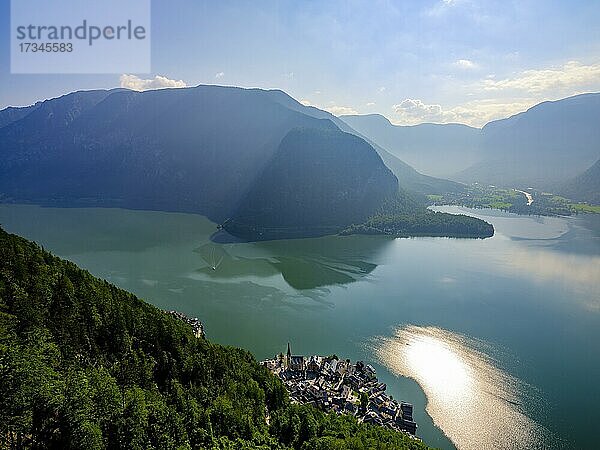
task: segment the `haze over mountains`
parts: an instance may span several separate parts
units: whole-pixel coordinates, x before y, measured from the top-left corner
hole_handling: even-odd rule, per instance
[[[600,93],[580,95],[552,102],[543,102],[524,112],[505,119],[490,122],[480,130],[457,124],[424,124],[413,126],[394,126],[385,118],[377,115],[357,116],[342,116],[343,120],[372,140],[423,172],[464,182],[478,182],[509,187],[533,187],[555,191],[560,190],[564,183],[588,169],[600,156]]]
[[[448,177],[478,161],[480,150],[480,130],[466,125],[458,124],[437,124],[427,123],[411,126],[395,126],[384,116],[377,114],[368,115],[349,115],[341,116],[342,120],[350,126],[379,144],[395,155],[420,171],[434,176]]]
[[[569,198],[573,198],[593,204],[598,205],[600,204],[600,158],[595,164],[581,174],[575,177],[560,187],[559,192]]]
[[[330,122],[319,120],[289,109],[274,101],[262,91],[201,86],[197,88],[140,92],[124,90],[77,92],[41,103],[28,115],[0,128],[0,147],[2,154],[0,186],[2,192],[17,199],[116,206],[201,212],[219,220],[226,218],[287,133],[295,127],[335,127]]]
[[[541,103],[524,112],[505,119],[489,123],[482,130],[482,160],[455,177],[463,181],[486,181],[500,185],[532,186],[551,190],[587,169],[600,157],[600,94],[584,94],[557,101]]]
[[[376,213],[390,214],[395,222],[400,214],[414,214],[416,203],[427,194],[463,191],[463,184],[422,174],[402,160],[406,159],[430,172],[457,171],[456,179],[521,187],[557,186],[574,195],[595,198],[597,168],[575,180],[576,189],[567,183],[598,160],[600,94],[590,94],[538,105],[524,113],[488,124],[481,130],[457,124],[398,127],[377,115],[339,118],[316,108],[303,105],[281,91],[200,85],[194,88],[168,89],[140,92],[124,89],[81,91],[21,108],[6,108],[0,112],[0,199],[69,206],[105,206],[200,213],[225,224],[230,231],[261,238],[261,230],[270,229],[274,237],[283,237],[278,230],[287,229],[288,237],[332,233],[365,221]],[[382,212],[383,205],[394,205],[390,211]]]
[[[294,129],[284,137],[275,154],[240,204],[239,208],[225,225],[227,230],[237,235],[259,238],[262,229],[269,229],[269,237],[277,236],[279,229],[285,237],[307,236],[307,229],[314,235],[335,233],[349,224],[362,223],[377,212],[387,200],[398,194],[398,180],[384,164],[380,157],[367,142],[353,135],[334,129],[305,129]]]
[[[387,148],[383,145],[375,141],[370,137],[349,125],[343,120],[328,112],[324,111],[312,106],[307,106],[303,105],[281,91],[269,91],[279,95],[280,100],[289,108],[300,111],[313,117],[331,120],[340,130],[357,136],[367,141],[379,154],[386,165],[397,177],[401,188],[421,194],[434,194],[452,191],[460,191],[464,188],[461,184],[445,179],[423,174],[394,154]]]
[[[106,206],[201,213],[219,222],[232,218],[228,225],[252,225],[251,215],[258,211],[262,220],[275,228],[284,223],[315,228],[304,232],[313,235],[317,229],[340,229],[363,221],[381,207],[385,199],[407,188],[422,193],[433,193],[459,184],[422,175],[381,148],[374,148],[340,120],[328,113],[302,105],[281,91],[212,86],[199,86],[194,88],[168,89],[140,92],[121,89],[76,92],[23,108],[8,108],[0,112],[0,192],[5,199],[66,206]],[[339,125],[349,133],[341,132]]]

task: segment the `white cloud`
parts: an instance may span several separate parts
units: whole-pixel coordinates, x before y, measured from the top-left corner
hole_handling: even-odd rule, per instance
[[[378,90],[381,94],[382,93],[386,91],[386,87],[382,86],[381,87],[380,86]]]
[[[444,121],[444,114],[441,105],[435,104],[427,104],[418,99],[406,99],[398,104],[393,105],[393,109],[397,116],[405,123],[416,123],[429,121],[438,122]]]
[[[303,99],[299,102],[306,106],[311,106],[329,112],[335,116],[346,115],[355,115],[359,114],[355,109],[351,107],[341,106],[335,105],[334,102],[330,102],[332,105],[325,107],[314,104],[307,99]]]
[[[491,121],[508,117],[526,110],[540,102],[533,98],[508,98],[503,100],[495,99],[490,99],[474,100],[455,107],[451,108],[444,112],[445,117],[447,121],[463,123],[473,126],[480,127]]]
[[[600,90],[600,63],[592,64],[586,64],[576,61],[569,61],[559,66],[521,71],[510,77],[502,77],[492,74],[468,86],[469,96],[478,98],[446,110],[444,108],[438,118],[441,122],[456,121],[476,126],[481,126],[492,120],[507,117],[526,110],[539,103],[549,100],[555,100],[582,93]]]
[[[225,74],[224,72],[219,72],[215,74],[215,78],[217,79],[221,79],[222,78],[226,75]]]
[[[327,111],[331,113],[336,116],[345,115],[357,115],[358,113],[356,110],[351,107],[341,106],[330,106],[332,107],[323,108]]]
[[[418,99],[406,99],[393,106],[394,114],[391,119],[394,123],[409,125],[425,122],[445,123],[457,122],[479,127],[484,125],[490,121],[511,116],[546,100],[555,100],[586,92],[594,92],[600,90],[600,63],[586,64],[576,61],[569,61],[559,66],[539,69],[531,69],[520,72],[509,78],[503,78],[492,73],[473,83],[464,86],[465,90],[464,99],[473,99],[452,107],[445,107],[439,104],[428,104]],[[459,60],[455,64],[469,69],[471,61]]]
[[[393,123],[401,125],[412,125],[425,122],[440,123],[462,123],[478,127],[485,125],[489,121],[507,117],[523,111],[538,103],[535,99],[508,99],[501,101],[494,99],[475,100],[447,109],[438,104],[426,104],[422,101],[417,99],[406,99],[400,103],[393,106],[395,114],[392,119]]]
[[[376,102],[368,102],[366,105],[366,106],[371,107],[376,105]]]
[[[600,63],[588,65],[583,64],[577,61],[569,61],[561,66],[544,69],[534,69],[526,70],[511,78],[507,78],[499,80],[491,79],[486,79],[481,82],[481,87],[486,91],[524,91],[529,93],[536,94],[552,91],[556,94],[576,88],[587,88],[595,90],[600,88]],[[569,92],[568,95],[572,95],[575,92]]]
[[[453,63],[454,66],[460,69],[469,70],[477,69],[478,65],[472,61],[467,59],[459,59]]]
[[[188,85],[182,80],[175,80],[162,76],[158,75],[151,79],[142,79],[135,75],[125,74],[120,75],[120,87],[140,91],[167,88],[178,88],[185,87]]]

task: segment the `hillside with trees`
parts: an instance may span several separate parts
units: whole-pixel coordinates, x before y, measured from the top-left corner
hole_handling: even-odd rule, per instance
[[[383,213],[375,215],[362,224],[354,225],[342,231],[341,235],[360,234],[382,234],[397,237],[427,236],[440,237],[471,238],[486,238],[494,236],[494,227],[489,223],[475,217],[436,212],[426,210],[415,214],[391,214]]]
[[[364,221],[382,207],[385,201],[399,192],[398,180],[370,145],[356,136],[336,130],[293,129],[283,139],[276,153],[241,202],[239,207],[223,227],[232,234],[251,239],[265,239],[298,237],[336,233],[351,224]]]
[[[33,243],[0,229],[0,405],[0,447],[12,449],[118,449],[420,449],[428,447],[404,434],[358,423],[353,417],[328,415],[309,406],[291,405],[283,385],[247,351],[219,345],[195,336],[188,325],[107,282],[94,277],[74,264],[56,257]]]

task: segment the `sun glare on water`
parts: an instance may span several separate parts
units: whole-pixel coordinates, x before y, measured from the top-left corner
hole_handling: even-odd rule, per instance
[[[518,380],[499,369],[489,357],[477,349],[479,342],[439,328],[409,325],[396,329],[392,337],[379,337],[372,340],[371,344],[380,362],[393,373],[411,378],[418,382],[427,396],[428,402],[427,409],[434,421],[448,436],[459,449],[527,449],[546,448],[549,436],[546,430],[523,413],[521,406],[523,385]]]

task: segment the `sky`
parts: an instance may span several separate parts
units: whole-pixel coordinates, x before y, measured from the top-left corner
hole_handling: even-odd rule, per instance
[[[454,122],[480,127],[491,120],[510,116],[545,100],[555,100],[580,93],[600,91],[600,0],[538,1],[423,0],[419,1],[313,1],[307,0],[249,1],[152,0],[151,53],[151,72],[142,74],[121,73],[98,75],[19,75],[10,73],[9,34],[10,1],[0,0],[0,107],[26,105],[75,90],[123,86],[138,90],[211,84],[281,89],[300,101],[329,111],[337,115],[380,113],[396,124],[409,125],[425,122],[449,123]]]

